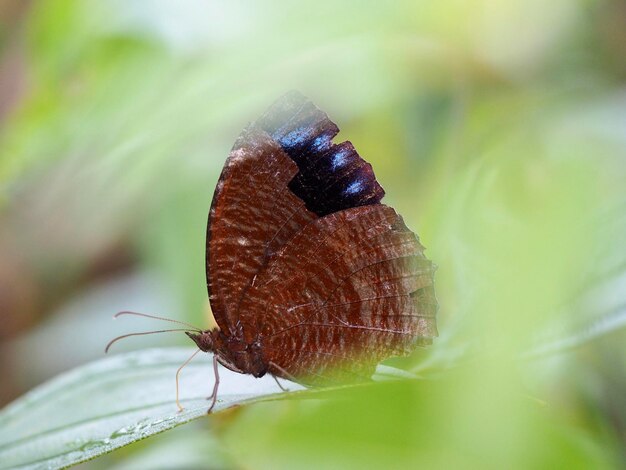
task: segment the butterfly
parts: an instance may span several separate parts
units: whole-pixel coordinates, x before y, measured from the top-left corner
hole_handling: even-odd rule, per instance
[[[434,289],[434,265],[424,254],[424,247],[393,208],[381,203],[385,192],[376,179],[371,165],[361,158],[350,142],[332,143],[339,130],[329,117],[299,92],[293,91],[280,98],[257,120],[244,129],[231,150],[217,184],[210,209],[206,245],[206,270],[209,299],[217,329],[185,331],[201,351],[212,353],[216,377],[210,410],[215,405],[219,383],[218,363],[235,372],[261,377],[267,374],[313,387],[341,382],[369,380],[379,362],[391,356],[407,356],[419,345],[429,345],[437,335],[436,316],[438,306]]]

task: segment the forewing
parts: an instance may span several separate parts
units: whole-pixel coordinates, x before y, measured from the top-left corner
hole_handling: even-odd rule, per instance
[[[298,172],[297,166],[275,141],[264,132],[251,128],[242,134],[230,154],[216,188],[210,213],[207,240],[207,276],[209,296],[213,313],[220,328],[232,335],[242,335],[237,320],[237,307],[247,287],[264,263],[269,245],[280,245],[284,242],[278,232],[282,231],[282,237],[289,237],[317,216],[306,209],[303,201],[295,196],[288,188],[288,184]]]

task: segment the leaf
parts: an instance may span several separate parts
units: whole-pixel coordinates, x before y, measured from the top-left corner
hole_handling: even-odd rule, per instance
[[[207,399],[212,387],[213,377],[210,361],[197,359],[189,364],[181,373],[181,401],[186,410],[179,413],[175,403],[175,370],[193,353],[192,349],[176,348],[172,349],[152,349],[115,356],[91,363],[59,376],[28,393],[0,412],[0,468],[59,468],[85,461],[133,442],[205,415],[209,406]],[[270,376],[259,379],[231,372],[221,368],[218,400],[214,412],[273,395],[281,391]]]
[[[557,354],[572,350],[606,335],[616,332],[622,329],[626,328],[626,305],[621,306],[579,328],[574,331],[557,334],[552,338],[544,339],[538,342],[537,346],[524,353],[522,357],[528,359],[539,358],[553,354]]]
[[[498,366],[494,361],[476,360],[471,364],[448,371],[436,380],[405,380],[333,392],[332,399],[265,402],[244,410],[227,426],[220,428],[220,448],[231,457],[233,468],[262,470],[373,469],[519,469],[532,468],[611,469],[611,443],[608,438],[603,440],[583,425],[574,426],[550,403],[541,402],[520,392],[517,370],[508,360]]]
[[[181,401],[186,410],[178,412],[175,402],[175,371],[193,352],[193,348],[166,348],[145,350],[113,356],[80,367],[57,377],[26,394],[0,411],[0,468],[60,468],[83,462],[131,443],[206,415],[209,405],[207,398],[213,386],[213,374],[210,359],[194,359],[182,372],[180,381]],[[220,368],[220,387],[214,413],[236,406],[264,400],[317,396],[317,391],[311,390],[283,393],[270,375],[257,379]],[[411,377],[411,375],[387,366],[380,366],[374,379],[385,380]],[[290,390],[303,389],[298,384],[287,383]]]
[[[597,282],[593,282],[589,288],[580,295],[575,297],[564,313],[555,315],[555,320],[554,324],[540,332],[531,348],[521,356],[528,359],[538,358],[573,350],[607,335],[622,331],[626,328],[626,300],[623,293],[626,287],[626,271],[622,269],[611,272],[603,272],[596,276]],[[578,312],[575,309],[585,311],[586,315],[572,315]]]

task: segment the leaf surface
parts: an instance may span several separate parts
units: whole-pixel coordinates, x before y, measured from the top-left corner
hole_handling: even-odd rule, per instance
[[[185,409],[180,413],[175,403],[175,371],[194,352],[193,348],[167,348],[143,350],[114,356],[90,363],[61,375],[34,389],[0,411],[0,469],[33,468],[61,468],[85,461],[147,437],[167,430],[189,421],[206,415],[209,405],[206,398],[212,390],[213,374],[210,357],[196,358],[182,370],[180,383],[181,401]],[[290,392],[282,392],[270,375],[257,380],[251,376],[234,373],[220,366],[220,387],[214,413],[236,406],[258,401],[317,395],[317,391],[307,390],[296,392],[302,386],[284,381]],[[387,366],[379,366],[375,379],[384,380],[413,377],[412,375]]]
[[[0,468],[60,468],[90,459],[136,441],[205,415],[209,406],[207,399],[213,385],[213,373],[210,360],[197,358],[182,370],[180,384],[181,402],[186,409],[179,413],[175,403],[175,371],[192,353],[194,349],[176,348],[172,349],[150,349],[109,357],[80,367],[57,377],[26,394],[0,412]],[[256,379],[221,368],[219,396],[214,411],[218,412],[227,408],[276,394],[281,391],[271,377]]]

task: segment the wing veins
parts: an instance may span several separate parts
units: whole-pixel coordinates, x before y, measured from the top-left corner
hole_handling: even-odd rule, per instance
[[[265,336],[267,338],[281,335],[288,331],[292,329],[301,327],[305,326],[322,327],[334,328],[355,329],[374,331],[385,333],[404,335],[412,335],[412,332],[408,331],[405,331],[389,329],[372,327],[368,327],[360,325],[356,325],[324,323],[303,322],[290,326],[269,335]]]

